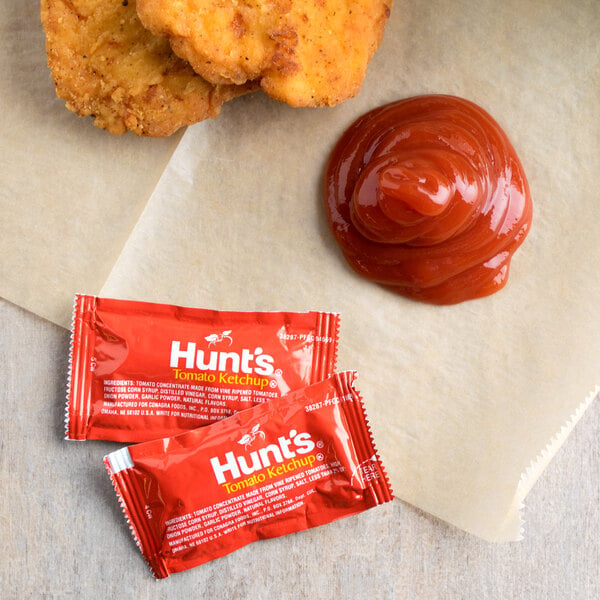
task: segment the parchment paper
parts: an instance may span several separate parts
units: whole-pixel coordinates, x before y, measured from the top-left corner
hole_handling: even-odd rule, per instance
[[[79,119],[64,108],[64,101],[56,98],[44,50],[45,41],[39,17],[39,0],[14,1],[0,0],[0,71],[2,78],[0,89],[0,205],[2,212],[0,227],[0,279],[2,296],[50,320],[65,325],[69,323],[71,309],[68,297],[79,290],[99,291],[154,187],[179,138],[144,140],[133,136],[113,137],[93,127],[91,119]]]
[[[600,168],[600,5],[592,0],[565,7],[561,2],[438,1],[430,2],[396,2],[383,45],[373,61],[360,96],[333,109],[293,109],[255,93],[226,105],[219,119],[189,127],[170,160],[102,289],[100,294],[225,309],[316,309],[340,311],[342,317],[339,369],[357,369],[376,441],[398,497],[487,540],[519,540],[522,524],[519,509],[530,488],[594,397],[600,378],[600,340],[597,219],[596,178]],[[342,131],[360,114],[383,103],[423,93],[452,93],[479,103],[501,123],[517,150],[529,179],[534,202],[534,220],[531,234],[514,258],[507,288],[490,298],[448,307],[434,307],[406,300],[359,278],[348,268],[327,229],[321,196],[322,176],[328,154]],[[36,269],[16,286],[42,298],[45,291]],[[79,124],[78,142],[101,162],[109,159],[97,147],[87,148],[86,135],[104,141]],[[80,264],[60,235],[53,238],[66,264]],[[135,197],[141,206],[155,168],[137,175],[146,185]],[[71,305],[71,288],[62,285],[64,308]],[[111,151],[137,140],[109,141]],[[37,232],[18,218],[7,231],[19,225],[24,231]],[[10,299],[11,282],[4,276],[2,294]],[[18,248],[19,236],[2,242],[7,248]],[[64,145],[64,132],[54,132],[56,146]],[[103,243],[87,231],[88,244]],[[37,210],[50,213],[40,198]],[[163,148],[150,152],[155,161]]]

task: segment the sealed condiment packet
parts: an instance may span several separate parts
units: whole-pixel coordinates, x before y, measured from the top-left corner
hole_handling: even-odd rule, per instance
[[[173,435],[217,421],[239,411],[324,379],[335,371],[339,330],[339,314],[323,312],[233,312],[76,295],[74,306],[66,416],[66,438],[73,440],[96,439],[125,442],[140,442]]]
[[[354,385],[356,373],[350,371],[335,374],[323,381],[238,413],[217,423],[172,437],[123,448],[106,456],[104,461],[137,544],[155,576],[162,578],[222,556],[259,539],[272,538],[318,526],[368,509],[391,500],[392,491],[372,439],[361,397]]]

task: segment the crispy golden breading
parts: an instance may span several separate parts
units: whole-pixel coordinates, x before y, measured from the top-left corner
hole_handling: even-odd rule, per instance
[[[117,135],[129,130],[143,136],[168,136],[182,126],[217,116],[223,103],[248,91],[249,87],[211,84],[194,72],[192,68],[173,53],[167,40],[152,34],[143,27],[136,13],[135,0],[41,0],[41,16],[46,34],[46,48],[49,64],[58,96],[65,100],[68,108],[81,116],[93,115],[97,126]]]
[[[196,72],[214,83],[232,82],[238,84],[253,80],[260,80],[261,87],[271,96],[294,106],[335,105],[355,95],[361,87],[369,61],[380,44],[393,0],[138,0],[138,12],[144,25],[156,34],[168,37],[175,52],[190,63]]]

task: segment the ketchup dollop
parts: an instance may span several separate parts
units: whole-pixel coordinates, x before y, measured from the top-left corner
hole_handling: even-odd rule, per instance
[[[413,299],[438,304],[451,304],[492,294],[506,285],[511,256],[526,237],[531,225],[532,207],[528,184],[517,154],[504,132],[490,115],[470,101],[448,95],[429,95],[398,101],[375,109],[358,119],[343,135],[333,150],[326,170],[325,197],[329,225],[349,264],[360,275]]]

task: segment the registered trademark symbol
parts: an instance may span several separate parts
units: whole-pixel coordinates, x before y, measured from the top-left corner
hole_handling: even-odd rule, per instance
[[[275,380],[271,380],[269,384],[271,388],[273,388],[277,387],[277,382]]]
[[[324,442],[322,440],[318,440],[316,443],[316,446],[319,448],[323,448],[324,446]]]
[[[282,375],[282,370],[280,369],[276,369],[275,371],[275,375],[280,376]]]
[[[318,453],[317,452],[316,457],[319,461],[323,461],[324,459],[324,455],[322,453]]]

